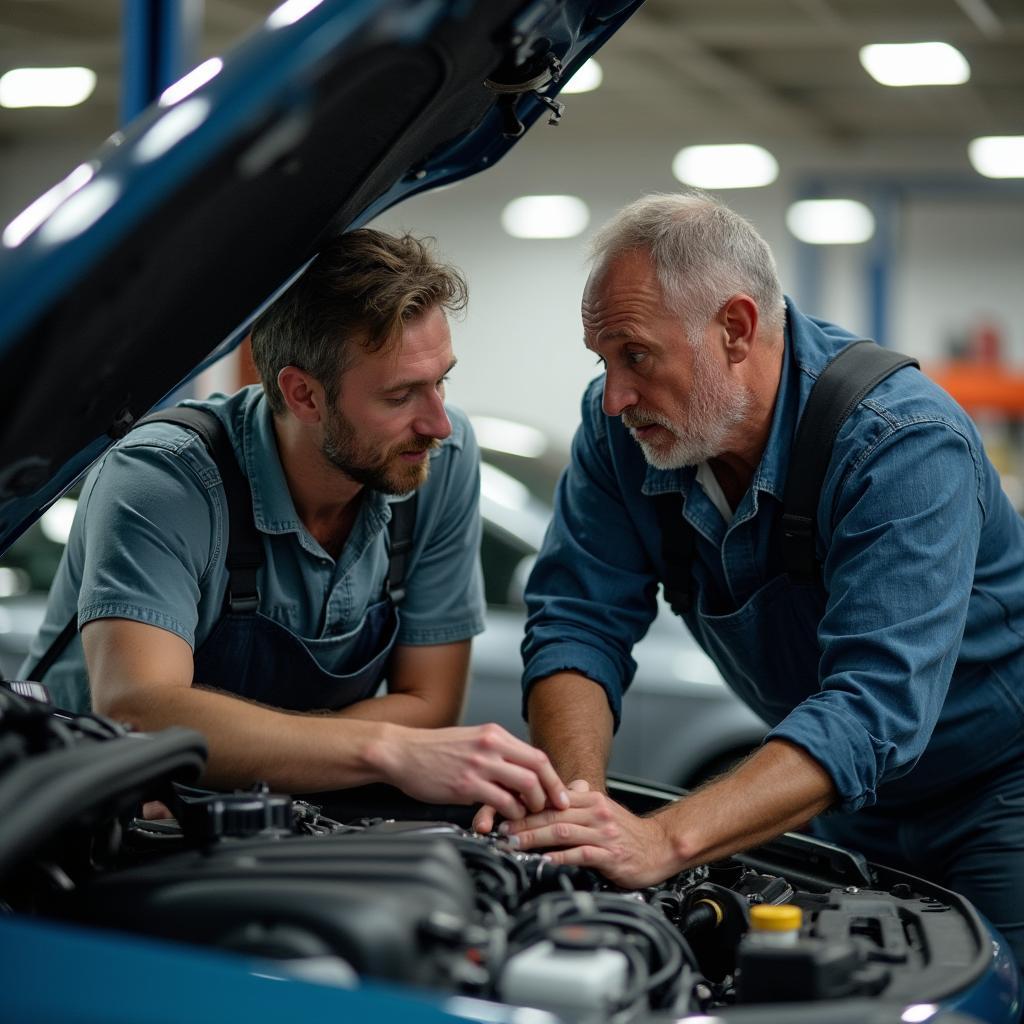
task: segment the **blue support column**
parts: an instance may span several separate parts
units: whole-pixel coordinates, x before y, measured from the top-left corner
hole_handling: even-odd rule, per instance
[[[122,0],[122,40],[123,56],[120,121],[125,125],[157,99],[163,91],[195,66],[198,60],[204,0]],[[192,383],[186,383],[164,402],[171,405],[182,399],[194,397]]]
[[[893,187],[874,189],[870,194],[869,202],[875,218],[875,233],[871,241],[866,260],[866,290],[869,314],[869,335],[881,345],[889,347],[891,334],[889,321],[892,274],[896,261],[896,221],[899,211],[899,195]]]
[[[203,8],[202,0],[123,0],[122,15],[122,36],[123,58],[121,102],[121,124],[127,123],[158,97],[162,91],[194,66],[197,60]]]

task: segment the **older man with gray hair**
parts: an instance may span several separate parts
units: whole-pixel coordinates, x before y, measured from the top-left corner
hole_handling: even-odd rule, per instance
[[[771,250],[748,222],[705,193],[649,196],[630,205],[598,234],[582,306],[585,345],[605,368],[585,393],[570,465],[559,486],[554,520],[529,583],[524,690],[532,737],[571,786],[572,808],[545,811],[502,827],[522,849],[553,848],[555,862],[588,865],[629,888],[655,883],[683,869],[737,852],[814,819],[818,833],[964,892],[1003,930],[1021,960],[1024,938],[1024,523],[1009,503],[969,416],[907,360],[803,313],[782,296]],[[629,653],[656,615],[657,584],[735,692],[770,724],[764,744],[733,771],[654,815],[636,818],[605,794],[605,772],[612,738],[635,667]],[[492,823],[486,808],[477,825]]]

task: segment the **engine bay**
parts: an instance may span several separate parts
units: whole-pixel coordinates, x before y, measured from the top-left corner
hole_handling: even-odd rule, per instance
[[[695,868],[648,889],[624,892],[586,869],[555,865],[541,854],[517,852],[498,834],[478,835],[462,820],[416,820],[380,805],[373,813],[267,792],[216,793],[193,788],[202,764],[202,740],[184,729],[140,737],[95,716],[60,717],[36,702],[0,692],[0,911],[166,940],[269,961],[285,974],[351,989],[366,980],[548,1012],[567,1022],[605,1022],[718,1013],[729,1008],[870,998],[905,1004],[942,1000],[972,984],[989,966],[992,946],[974,908],[951,892],[866,862],[854,853],[793,833],[743,855]],[[763,906],[798,907],[799,926],[786,943],[766,942],[751,930],[751,910]],[[675,796],[666,790],[619,781],[611,795],[640,814]],[[164,799],[176,814],[171,819],[148,821],[139,816],[141,799]]]

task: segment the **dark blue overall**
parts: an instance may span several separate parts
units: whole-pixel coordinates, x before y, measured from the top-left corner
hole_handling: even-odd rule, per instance
[[[313,653],[314,648],[325,663],[331,663],[331,649],[349,646],[351,637],[304,640],[256,610],[248,612],[233,612],[227,608],[208,638],[199,646],[194,657],[194,682],[215,681],[219,688],[256,702],[293,711],[336,710],[373,696],[385,674],[398,632],[398,611],[390,594],[385,592],[368,610],[357,641],[336,673],[324,670]]]

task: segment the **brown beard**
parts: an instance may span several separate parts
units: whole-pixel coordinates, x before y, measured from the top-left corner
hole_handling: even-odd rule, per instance
[[[326,426],[321,451],[325,459],[351,479],[369,488],[386,494],[403,495],[415,490],[425,482],[429,473],[429,458],[412,464],[405,464],[398,459],[402,453],[427,452],[440,446],[439,439],[418,435],[414,439],[395,446],[378,455],[361,448],[356,428],[339,411],[334,411]]]

